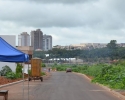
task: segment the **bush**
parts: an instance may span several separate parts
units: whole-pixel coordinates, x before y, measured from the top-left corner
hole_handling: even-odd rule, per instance
[[[125,89],[125,73],[124,75],[125,71],[125,67],[121,65],[116,64],[118,65],[111,64],[113,65],[103,66],[101,69],[101,71],[99,75],[97,76],[91,81],[96,82],[106,85],[107,85],[112,88],[115,89]]]
[[[31,70],[28,70],[28,73],[30,77],[31,75]]]
[[[17,79],[18,78],[22,78],[22,73],[15,73]]]
[[[12,79],[16,79],[17,77],[15,73],[14,72],[10,72],[6,74],[6,78]]]
[[[46,73],[45,72],[41,72],[41,76],[46,75]]]
[[[42,62],[41,67],[45,67],[47,66],[43,63]]]
[[[1,76],[6,76],[7,73],[12,72],[11,68],[10,67],[6,65],[7,66],[2,67],[1,74]]]
[[[23,66],[21,64],[17,63],[16,69],[16,73],[22,73],[22,70]]]

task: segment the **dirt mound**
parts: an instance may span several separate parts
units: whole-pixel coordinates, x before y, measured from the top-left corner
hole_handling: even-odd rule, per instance
[[[2,85],[14,82],[21,80],[23,79],[19,78],[21,79],[8,79],[4,77],[0,76],[0,85]]]

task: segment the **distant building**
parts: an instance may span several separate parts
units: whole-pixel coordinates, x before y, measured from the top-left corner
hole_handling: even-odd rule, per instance
[[[117,43],[117,46],[120,47],[125,47],[125,43]]]
[[[18,36],[18,46],[30,46],[30,35],[26,32],[24,32],[19,35]]]
[[[86,47],[86,45],[84,44],[71,44],[69,50],[73,50],[80,49],[85,49]]]
[[[18,49],[23,52],[29,55],[29,60],[31,60],[33,53],[33,47],[31,46],[17,46],[17,50]]]
[[[47,34],[43,35],[43,50],[47,51],[52,49],[52,36],[50,35],[45,35]]]
[[[56,45],[54,46],[53,47],[53,48],[64,49],[63,47],[65,47],[60,45]]]
[[[63,46],[59,45],[53,46],[53,48],[57,48],[69,50],[77,50],[75,49],[85,50],[89,49],[90,50],[91,49],[102,48],[106,47],[107,44],[105,43],[81,43],[79,44],[72,44],[68,46]]]
[[[31,31],[31,45],[33,48],[33,50],[40,49],[44,50],[43,49],[43,32],[39,29],[35,30],[37,31]]]

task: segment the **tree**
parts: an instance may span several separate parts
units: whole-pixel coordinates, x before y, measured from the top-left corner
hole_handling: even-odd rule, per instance
[[[22,70],[23,66],[21,64],[17,63],[16,69],[16,73],[22,73]]]
[[[107,47],[110,49],[116,49],[117,47],[117,41],[115,40],[111,40],[110,43],[107,44]]]
[[[110,43],[107,44],[108,49],[109,47],[110,55],[110,59],[113,60],[118,58],[117,55],[118,57],[117,48],[118,50],[117,41],[115,40],[111,40]]]
[[[6,65],[7,66],[3,66],[1,71],[0,72],[1,76],[6,76],[7,73],[12,72],[11,68],[10,67]]]

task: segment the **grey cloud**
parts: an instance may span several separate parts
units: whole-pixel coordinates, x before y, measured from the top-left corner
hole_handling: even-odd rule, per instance
[[[33,3],[32,8],[30,7],[31,5],[27,4],[23,4],[22,2],[23,7],[22,8],[20,3],[19,7],[15,6],[17,7],[12,7],[5,12],[2,12],[3,9],[1,8],[1,14],[0,19],[4,21],[12,21],[18,24],[26,26],[45,27],[50,27],[54,26],[61,27],[73,27],[78,26],[83,24],[81,20],[80,21],[82,14],[81,16],[80,12],[76,12],[78,11],[75,6],[65,6],[60,4],[58,5],[54,4],[56,5],[41,5],[38,6],[34,4]],[[43,9],[40,9],[41,7],[42,6]],[[17,4],[18,6],[18,3]],[[37,9],[34,9],[35,8]]]
[[[33,3],[29,4],[28,2],[15,2],[15,5],[18,5],[16,6],[12,6],[13,3],[10,4],[11,8],[9,9],[5,12],[2,11],[6,10],[4,8],[0,8],[0,10],[1,14],[0,19],[4,21],[11,21],[16,23],[19,25],[27,27],[27,26],[40,27],[76,27],[81,26],[88,27],[96,29],[119,29],[124,27],[124,20],[122,16],[125,15],[122,11],[121,13],[122,9],[119,12],[119,8],[117,8],[116,4],[120,5],[122,2],[113,2],[113,0],[110,1],[106,0],[100,0],[100,2],[98,2],[87,4],[75,4],[71,5],[57,4],[42,4],[42,3],[38,5]],[[49,1],[47,0],[37,0],[40,1]],[[52,0],[50,1],[56,2],[56,0]],[[81,1],[85,1],[83,0],[80,0],[77,2]],[[63,0],[59,0],[60,2]],[[38,1],[36,0],[33,2]],[[73,2],[76,0],[72,1]],[[84,0],[87,1],[89,0]]]
[[[27,0],[31,2],[42,3],[61,3],[68,4],[79,3],[83,3],[90,2],[99,1],[97,0]]]
[[[31,29],[41,28],[42,31],[46,34],[53,34],[58,37],[57,41],[55,40],[54,39],[54,43],[61,41],[63,41],[59,43],[63,44],[63,42],[70,44],[73,42],[72,40],[77,43],[86,42],[92,42],[96,41],[97,42],[101,41],[103,42],[108,41],[108,42],[112,39],[117,39],[119,43],[120,42],[124,41],[123,37],[125,37],[125,29],[124,31],[125,23],[125,12],[124,14],[125,5],[124,7],[125,1],[123,0],[99,0],[98,2],[95,0],[80,0],[74,1],[68,0],[60,1],[62,0],[55,1],[57,0],[44,0],[40,2],[41,1],[22,0],[14,2],[11,0],[12,1],[7,0],[2,5],[0,0],[0,13],[1,11],[0,20],[1,26],[5,26],[1,28],[0,27],[0,31],[7,33],[14,33],[15,29],[17,31],[15,33],[20,33],[23,31],[27,31],[28,29],[29,33]],[[21,28],[20,27],[26,27],[24,28],[19,29]],[[9,9],[5,8],[8,7]],[[31,3],[28,2],[30,1]],[[28,28],[31,27],[33,28]],[[55,27],[54,29],[52,28]]]

